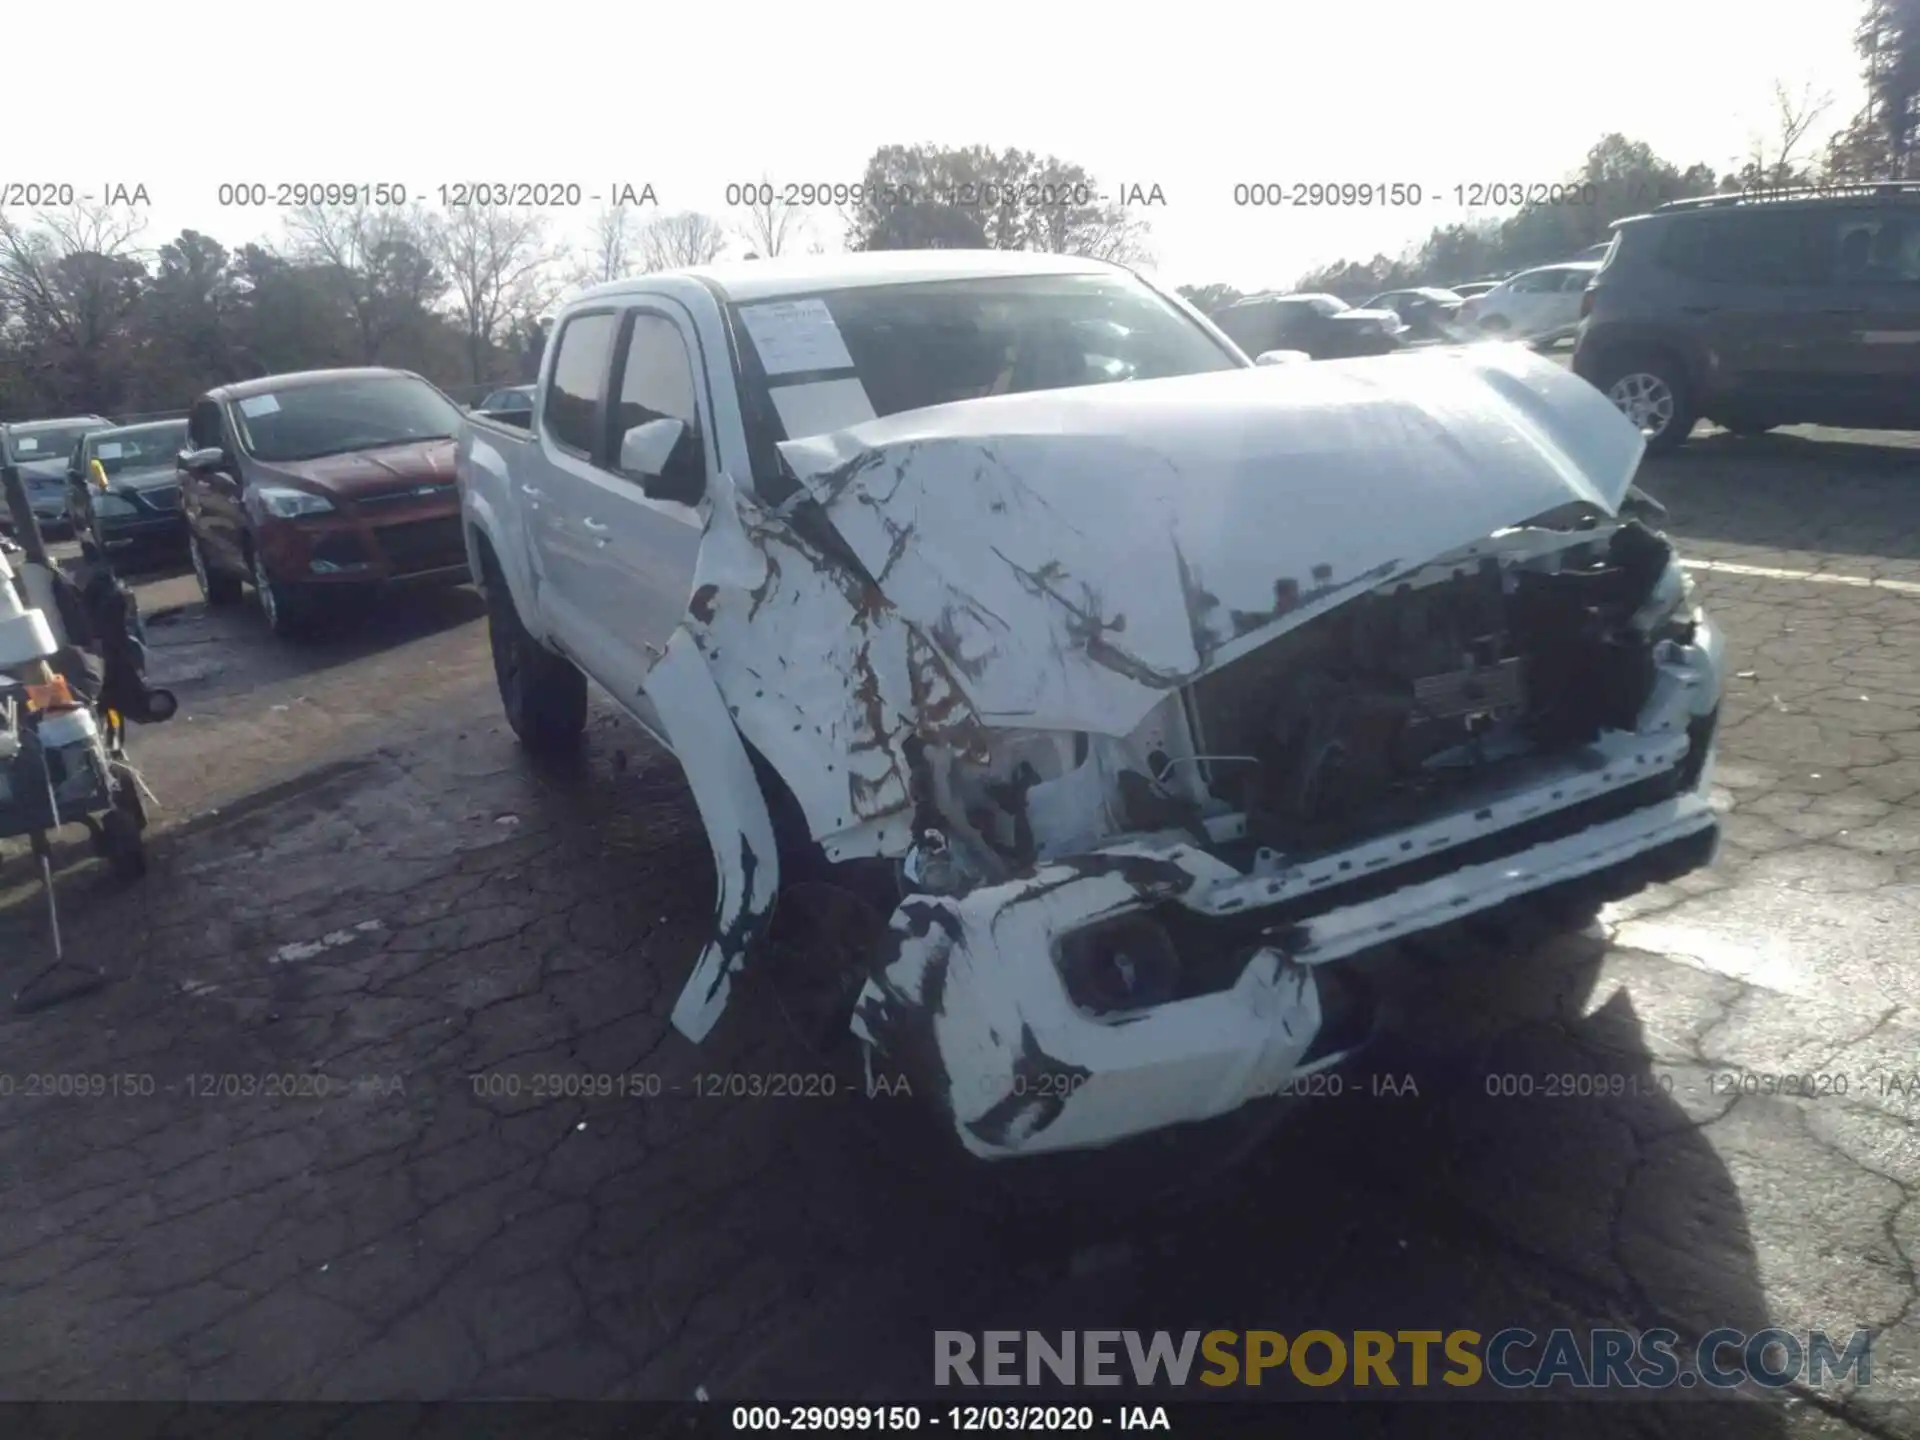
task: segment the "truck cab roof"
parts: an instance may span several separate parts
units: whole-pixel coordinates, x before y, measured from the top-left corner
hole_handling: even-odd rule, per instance
[[[1020,276],[1126,273],[1123,267],[1096,260],[1038,252],[987,250],[924,250],[869,252],[732,262],[661,272],[600,284],[575,296],[573,304],[650,290],[665,278],[683,277],[700,282],[730,303],[747,303],[853,287]]]

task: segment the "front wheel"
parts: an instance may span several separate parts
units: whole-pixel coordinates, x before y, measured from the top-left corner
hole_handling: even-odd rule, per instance
[[[307,616],[303,596],[291,587],[275,582],[270,575],[265,560],[256,549],[253,555],[252,569],[254,586],[262,613],[274,635],[285,638],[297,635],[303,630]]]
[[[213,570],[204,553],[198,536],[189,531],[189,554],[195,577],[204,600],[209,606],[226,606],[237,602],[241,595],[241,583],[236,577]]]
[[[1630,355],[1610,366],[1600,387],[1625,417],[1641,431],[1649,451],[1668,451],[1678,446],[1689,436],[1696,418],[1688,383],[1680,367],[1662,354]]]
[[[587,707],[586,679],[579,669],[541,644],[524,626],[501,576],[488,576],[484,589],[488,610],[489,640],[499,693],[510,725],[522,745],[534,755],[557,756],[577,749],[585,726]]]

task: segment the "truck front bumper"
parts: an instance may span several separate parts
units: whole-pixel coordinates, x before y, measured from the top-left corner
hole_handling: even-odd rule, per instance
[[[913,895],[895,910],[881,962],[856,1003],[853,1032],[943,1105],[965,1149],[983,1159],[1098,1147],[1174,1125],[1216,1118],[1339,1061],[1345,1052],[1323,1036],[1323,965],[1546,889],[1588,881],[1608,899],[1711,863],[1720,833],[1709,799],[1722,651],[1717,633],[1703,623],[1700,646],[1664,676],[1647,729],[1609,734],[1580,754],[1540,763],[1430,821],[1296,864],[1264,850],[1250,867],[1236,868],[1182,832],[1137,836],[959,896]],[[1140,920],[1161,933],[1157,964],[1179,976],[1131,1009],[1076,993],[1063,958],[1072,939],[1109,931],[1122,919],[1132,924],[1128,968],[1156,946],[1140,942]]]

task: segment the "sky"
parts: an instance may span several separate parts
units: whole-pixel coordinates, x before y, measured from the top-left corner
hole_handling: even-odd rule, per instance
[[[1165,199],[1147,207],[1155,272],[1164,283],[1283,287],[1316,263],[1399,251],[1433,226],[1466,217],[1454,188],[1492,181],[1526,186],[1560,180],[1602,133],[1618,129],[1670,160],[1732,169],[1771,124],[1773,82],[1834,95],[1821,135],[1854,113],[1863,98],[1850,37],[1860,6],[1848,0],[1773,5],[1759,24],[1751,0],[1627,0],[1546,6],[1514,0],[1306,5],[1054,6],[981,0],[955,7],[825,0],[799,5],[620,5],[613,0],[471,1],[458,7],[356,0],[282,9],[205,1],[188,11],[102,0],[84,13],[116,59],[90,94],[67,63],[8,65],[9,119],[0,183],[65,182],[90,195],[115,182],[147,189],[145,245],[194,227],[231,246],[280,233],[274,211],[219,203],[222,183],[389,182],[428,202],[465,181],[579,185],[580,208],[549,211],[553,236],[583,242],[595,194],[651,185],[663,211],[699,209],[730,225],[729,182],[851,184],[883,143],[1018,146],[1082,164],[1111,196],[1136,185]],[[1420,207],[1256,208],[1234,204],[1235,185],[1368,182],[1419,185]],[[73,11],[19,0],[7,20],[11,55],[66,56],[74,46]],[[813,233],[837,249],[838,218],[820,211]]]

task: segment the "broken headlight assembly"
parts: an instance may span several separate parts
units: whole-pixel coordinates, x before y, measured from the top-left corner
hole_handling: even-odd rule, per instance
[[[1166,929],[1147,913],[1136,912],[1105,920],[1060,938],[1055,962],[1069,998],[1085,1013],[1101,1017],[1118,1015],[1163,1005],[1178,995],[1182,970],[1173,940]]]
[[[1671,559],[1652,589],[1629,621],[1629,627],[1642,634],[1657,638],[1678,638],[1685,642],[1691,636],[1671,634],[1675,628],[1684,628],[1690,632],[1695,613],[1693,601],[1695,585],[1677,557]]]

